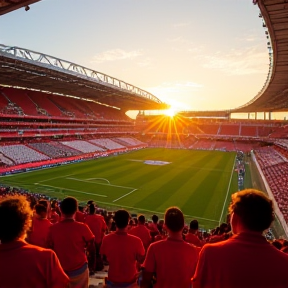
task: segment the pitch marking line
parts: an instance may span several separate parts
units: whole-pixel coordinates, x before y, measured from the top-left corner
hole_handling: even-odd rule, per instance
[[[135,189],[126,194],[112,201],[113,202],[115,202],[131,194],[135,191],[139,189]]]
[[[228,196],[230,189],[232,178],[234,170],[235,163],[236,157],[236,155],[233,163],[233,164],[231,173],[230,178],[229,184],[227,190],[225,200],[223,204],[223,206],[221,214],[219,221],[219,226],[224,212],[224,211]]]
[[[105,178],[87,178],[89,179],[84,179],[88,181],[93,180],[104,180],[105,181],[109,184],[110,184],[109,180],[108,180]]]
[[[95,182],[84,180],[82,180],[80,179],[67,177],[66,179],[78,181],[88,183],[92,183],[102,185],[115,187],[127,189],[136,189],[133,187],[128,187],[115,185],[111,184],[107,184],[103,183]]]
[[[37,182],[40,183],[41,183],[56,179],[62,178],[74,175],[72,174],[70,174],[68,175],[55,177],[47,179],[40,181]]]
[[[42,184],[35,183],[33,184],[47,187],[50,187],[58,189],[66,190],[71,191],[78,193],[90,195],[102,197],[109,197],[106,195],[104,195],[92,193],[80,191],[72,189],[70,189],[62,187],[55,186]]]

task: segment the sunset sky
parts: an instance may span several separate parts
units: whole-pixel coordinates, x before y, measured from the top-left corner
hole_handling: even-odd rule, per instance
[[[259,7],[252,4],[252,0],[60,0],[43,0],[31,6],[28,12],[20,9],[0,17],[0,44],[23,47],[64,59],[109,75],[134,85],[148,91],[166,103],[170,104],[179,110],[207,110],[235,108],[247,102],[261,90],[268,72],[269,61],[266,36],[259,13]]]

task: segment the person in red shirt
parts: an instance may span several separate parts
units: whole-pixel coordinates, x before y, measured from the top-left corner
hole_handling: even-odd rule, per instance
[[[272,201],[262,192],[252,189],[248,189],[233,194],[231,203],[229,209],[231,215],[230,220],[233,236],[227,240],[211,244],[205,244],[201,250],[199,260],[193,280],[193,288],[283,288],[288,287],[288,275],[287,271],[288,263],[288,256],[269,243],[262,234],[264,230],[268,229],[274,219],[273,205]]]
[[[198,236],[198,233],[199,225],[197,220],[192,220],[190,223],[189,228],[190,228],[188,233],[185,236],[185,241],[194,245],[198,247],[202,247],[204,245],[204,241],[200,240]]]
[[[79,222],[85,223],[86,213],[84,213],[84,207],[82,206],[78,206],[78,210],[76,211],[75,218],[76,221]]]
[[[156,275],[156,284],[152,287],[157,288],[191,288],[191,278],[194,274],[198,258],[200,248],[199,248],[184,241],[182,235],[182,231],[184,227],[184,217],[182,211],[176,207],[171,207],[166,210],[164,219],[166,228],[168,231],[168,237],[164,240],[157,241],[149,246],[145,260],[143,264],[143,279],[141,282],[141,288],[147,288],[151,287],[151,282],[155,273]]]
[[[159,234],[158,223],[159,216],[158,218],[158,216],[154,214],[152,217],[152,223],[149,223],[148,227],[151,231],[152,238],[153,237],[154,237]]]
[[[47,242],[47,238],[50,226],[52,225],[50,221],[47,218],[47,209],[44,205],[40,204],[36,204],[35,206],[35,210],[36,214],[32,219],[32,225],[30,230],[28,234],[27,241],[28,243],[42,247],[46,248]]]
[[[105,232],[107,228],[107,226],[103,216],[98,214],[95,214],[96,210],[94,203],[91,203],[88,207],[88,212],[89,212],[85,219],[85,222],[88,226],[94,235],[95,239],[95,247],[96,248],[91,251],[87,251],[89,252],[88,260],[88,264],[90,273],[90,275],[94,275],[95,271],[100,271],[104,268],[103,263],[100,254],[100,249],[103,237]]]
[[[48,214],[48,218],[51,223],[54,224],[58,222],[59,222],[60,218],[60,209],[58,205],[58,201],[54,200],[51,202],[51,206],[50,217]]]
[[[108,288],[117,288],[122,287],[131,288],[138,287],[136,282],[138,275],[137,266],[137,262],[142,262],[145,254],[145,250],[141,239],[135,236],[127,234],[127,228],[130,216],[126,210],[119,210],[115,212],[114,219],[117,228],[116,232],[106,235],[103,240],[100,250],[102,257],[109,262],[108,279],[106,284]]]
[[[129,230],[129,234],[139,237],[141,239],[144,246],[145,250],[147,250],[151,242],[152,236],[151,238],[150,231],[145,225],[146,220],[144,215],[139,215],[138,218],[138,225]]]
[[[68,288],[69,283],[69,279],[63,270],[57,257],[54,251],[29,244],[24,241],[26,233],[30,226],[32,213],[30,207],[30,203],[26,200],[24,196],[12,196],[0,200],[0,239],[1,243],[0,248],[0,287],[11,288],[29,288],[33,287],[42,288]]]
[[[73,197],[67,197],[60,203],[60,208],[63,220],[51,226],[48,236],[48,247],[52,248],[56,253],[64,270],[70,279],[70,288],[87,288],[89,280],[89,273],[85,251],[87,247],[92,250],[94,246],[94,235],[86,224],[78,222],[74,220],[78,205],[77,200]]]

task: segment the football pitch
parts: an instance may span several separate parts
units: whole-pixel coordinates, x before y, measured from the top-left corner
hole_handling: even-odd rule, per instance
[[[183,212],[187,223],[192,219],[198,219],[200,227],[213,228],[225,219],[230,199],[230,194],[237,191],[237,174],[234,170],[235,152],[208,151],[153,148],[147,148],[142,150],[135,151],[115,156],[111,156],[57,167],[1,177],[2,183],[24,188],[36,193],[42,193],[52,197],[63,198],[67,196],[75,196],[81,204],[93,199],[101,207],[111,210],[125,208],[131,213],[142,213],[149,217],[155,213],[162,218],[165,209],[171,206],[178,206]]]

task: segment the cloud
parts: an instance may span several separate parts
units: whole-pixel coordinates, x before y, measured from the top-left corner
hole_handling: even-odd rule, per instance
[[[142,55],[143,53],[141,50],[127,51],[120,49],[115,49],[111,50],[105,51],[94,56],[91,62],[94,63],[101,63],[105,62],[122,60],[129,59],[133,59],[137,57]]]
[[[227,53],[220,52],[216,52],[212,55],[196,55],[195,58],[201,61],[204,68],[213,69],[232,75],[240,75],[259,74],[268,73],[268,66],[269,62],[268,51],[264,52],[255,46],[255,47],[246,48],[241,50],[232,49]]]

